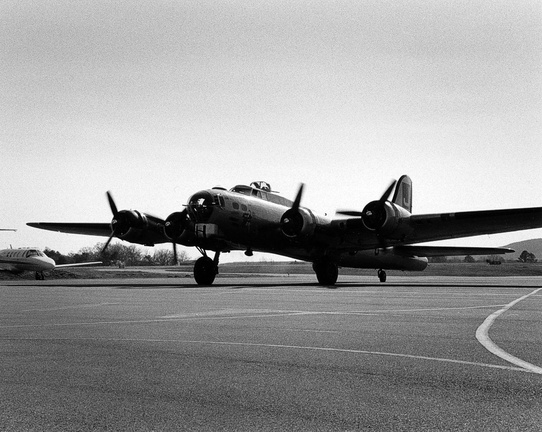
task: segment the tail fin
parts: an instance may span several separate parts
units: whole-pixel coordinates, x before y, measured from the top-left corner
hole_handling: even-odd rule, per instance
[[[392,202],[408,211],[410,213],[412,213],[412,181],[409,176],[403,174],[398,181],[396,187]]]

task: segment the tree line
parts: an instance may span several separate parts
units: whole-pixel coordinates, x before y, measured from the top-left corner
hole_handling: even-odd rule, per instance
[[[70,253],[66,255],[46,247],[43,253],[55,260],[56,264],[68,264],[95,261],[102,261],[105,265],[150,266],[157,266],[174,265],[174,255],[172,249],[155,249],[152,255],[149,254],[140,247],[136,245],[126,245],[118,243],[110,244],[106,250],[102,252],[105,243],[98,243],[91,247],[85,247],[81,249],[76,253]],[[429,257],[429,263],[455,263],[464,262],[468,263],[481,262],[488,262],[495,263],[496,261],[505,262],[504,256],[479,257],[478,260],[469,254],[463,258],[457,257]],[[524,263],[534,263],[538,261],[533,253],[524,250],[516,261]],[[186,251],[178,250],[177,255],[177,264],[188,263],[191,259]]]
[[[118,243],[110,244],[106,250],[102,252],[106,242],[98,243],[91,247],[85,247],[81,249],[76,253],[70,253],[66,255],[46,247],[44,253],[51,258],[55,260],[56,264],[67,264],[88,262],[95,261],[102,261],[104,265],[135,266],[154,266],[175,265],[173,249],[155,249],[152,255],[149,254],[140,247],[136,245],[125,245]],[[190,258],[186,251],[177,250],[177,264],[189,262]]]
[[[505,256],[500,255],[482,256],[477,258],[470,255],[463,257],[448,257],[444,256],[430,257],[429,260],[430,263],[458,263],[462,262],[469,263],[482,262],[493,263],[491,264],[506,262]],[[510,262],[533,263],[539,262],[536,257],[533,253],[524,250],[516,260],[510,260]]]

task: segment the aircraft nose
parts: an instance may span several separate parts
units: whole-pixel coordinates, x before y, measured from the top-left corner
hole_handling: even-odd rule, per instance
[[[48,257],[47,258],[46,263],[48,267],[48,270],[51,270],[55,268],[56,267],[56,263],[55,262],[52,258]]]

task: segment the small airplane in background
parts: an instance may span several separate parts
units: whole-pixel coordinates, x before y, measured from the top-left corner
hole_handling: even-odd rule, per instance
[[[412,214],[412,180],[404,174],[398,181],[394,180],[380,198],[367,204],[362,211],[345,210],[337,212],[338,217],[320,216],[300,205],[304,186],[302,183],[293,202],[275,193],[267,182],[253,182],[250,186],[238,185],[229,190],[219,187],[199,191],[190,197],[185,208],[169,215],[166,220],[134,210],[118,210],[109,191],[107,196],[113,216],[111,223],[62,223],[36,222],[26,223],[31,227],[60,232],[108,237],[104,250],[114,237],[133,243],[150,246],[171,241],[176,257],[176,244],[196,247],[202,255],[194,264],[194,278],[199,285],[211,285],[217,275],[220,253],[243,249],[248,257],[255,251],[267,252],[313,263],[313,268],[320,285],[335,285],[340,267],[364,268],[377,268],[380,281],[386,282],[386,269],[422,271],[428,266],[428,257],[439,256],[501,254],[514,252],[506,248],[427,246],[417,244],[432,241],[537,228],[542,227],[542,207],[416,215]],[[206,251],[215,251],[214,258],[209,257]]]
[[[27,271],[35,272],[35,276],[36,280],[45,280],[44,272],[63,267],[69,267],[102,264],[100,261],[57,265],[53,259],[49,257],[42,251],[36,248],[14,248],[0,250],[0,271],[6,271],[17,274]]]
[[[98,264],[103,262],[94,262],[80,263],[57,265],[53,259],[49,257],[42,251],[36,248],[11,248],[0,250],[0,271],[7,271],[12,273],[19,274],[25,271],[33,271],[37,280],[44,280],[45,277],[44,272],[57,268],[64,267],[80,266]],[[16,231],[16,229],[4,229],[0,228],[0,231]]]

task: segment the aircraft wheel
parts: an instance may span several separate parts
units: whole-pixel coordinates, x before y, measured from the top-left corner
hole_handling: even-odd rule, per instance
[[[387,276],[385,271],[383,270],[378,270],[378,277],[381,283],[386,282],[386,280]]]
[[[335,285],[338,278],[338,267],[335,263],[328,261],[322,261],[313,263],[313,270],[315,271],[319,284],[324,285]]]
[[[200,285],[210,285],[213,283],[217,273],[218,273],[218,267],[210,257],[204,256],[197,260],[194,266],[194,277],[196,282]]]

